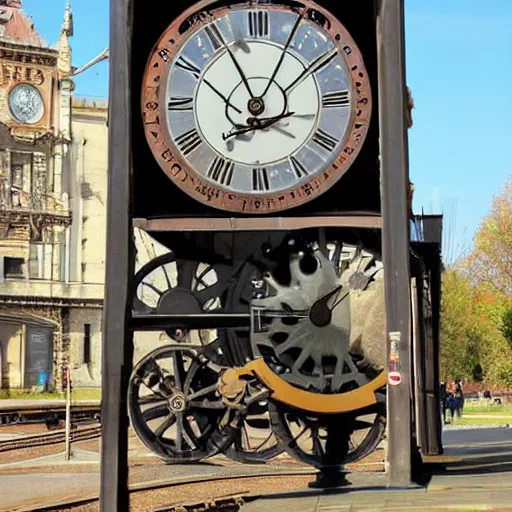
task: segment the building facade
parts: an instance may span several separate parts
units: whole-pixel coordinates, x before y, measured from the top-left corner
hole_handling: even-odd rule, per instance
[[[51,47],[39,36],[31,19],[22,11],[21,0],[0,0],[0,375],[2,388],[29,388],[46,381],[50,387],[61,388],[64,369],[71,364],[75,385],[96,386],[100,383],[101,331],[104,279],[106,181],[107,177],[107,106],[72,100],[73,83],[70,39],[73,34],[72,10],[67,6],[58,43]]]

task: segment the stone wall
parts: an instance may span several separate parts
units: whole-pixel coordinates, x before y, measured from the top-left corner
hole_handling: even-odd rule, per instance
[[[77,187],[73,201],[76,211],[81,213],[80,217],[73,222],[81,222],[81,226],[74,226],[80,233],[77,250],[82,253],[77,255],[80,267],[81,281],[88,283],[104,283],[105,275],[107,182],[108,174],[108,146],[107,111],[87,113],[74,113],[72,126],[74,143],[74,152],[76,159],[72,164],[75,168],[73,173],[77,181]]]
[[[97,387],[101,385],[101,365],[102,343],[102,309],[93,309],[71,308],[69,312],[70,362],[72,370],[72,378],[73,386],[78,387]],[[85,325],[90,324],[90,359],[88,363],[84,359],[84,353]]]

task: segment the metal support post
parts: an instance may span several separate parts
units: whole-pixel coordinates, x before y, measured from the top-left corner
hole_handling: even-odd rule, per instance
[[[131,299],[131,281],[134,271],[134,251],[132,242],[130,181],[132,168],[131,142],[130,69],[132,14],[132,0],[111,0],[110,19],[110,56],[109,129],[109,169],[106,281],[103,336],[102,373],[102,425],[100,511],[105,512],[124,512],[129,510],[128,485],[128,418],[126,405],[128,382],[133,362],[133,342],[129,327]]]
[[[71,455],[71,374],[69,366],[66,369],[66,409],[65,432],[65,460],[69,462]]]
[[[407,199],[409,182],[406,114],[407,110],[407,97],[405,69],[404,12],[404,0],[381,0],[377,20],[377,32],[379,79],[381,186],[383,225],[382,231],[383,243],[383,262],[385,270],[385,295],[390,371],[398,371],[397,378],[391,386],[388,382],[387,400],[388,406],[387,436],[388,440],[387,467],[390,487],[403,487],[411,484],[411,408],[410,385],[410,275],[409,264],[408,205]]]

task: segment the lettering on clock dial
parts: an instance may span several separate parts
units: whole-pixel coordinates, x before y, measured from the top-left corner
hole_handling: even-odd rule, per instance
[[[269,36],[270,31],[269,12],[261,10],[259,11],[248,11],[248,21],[249,33],[250,37],[257,38],[263,38]]]
[[[332,92],[324,94],[322,98],[322,106],[325,108],[331,108],[348,107],[350,104],[349,90],[344,90],[342,91]]]
[[[269,179],[268,172],[266,168],[253,168],[252,173],[252,191],[269,191],[270,189]]]
[[[201,71],[194,63],[187,59],[186,59],[182,54],[178,59],[175,64],[176,67],[181,69],[191,74],[197,79],[198,79],[201,73]]]
[[[168,110],[173,111],[193,111],[193,97],[170,97],[168,104]]]
[[[304,177],[308,175],[308,171],[306,169],[296,157],[292,156],[289,159],[290,165],[292,169],[295,173],[298,179],[302,179]]]
[[[338,140],[337,140],[326,132],[319,128],[314,135],[311,140],[321,147],[328,151],[333,151],[338,143]]]
[[[202,144],[202,140],[200,136],[195,128],[194,128],[184,133],[175,139],[176,144],[183,154],[185,156],[187,156],[200,146]]]
[[[207,177],[213,180],[222,185],[226,186],[230,186],[232,180],[234,168],[234,162],[226,160],[218,155],[212,162],[209,167],[207,171]]]

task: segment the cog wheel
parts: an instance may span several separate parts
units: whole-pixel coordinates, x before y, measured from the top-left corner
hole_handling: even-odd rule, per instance
[[[368,380],[364,374],[360,373],[349,353],[350,343],[350,297],[348,284],[343,285],[332,264],[315,245],[310,251],[293,253],[290,259],[290,271],[291,279],[289,285],[281,285],[270,277],[266,279],[273,292],[271,296],[251,302],[256,320],[252,334],[252,344],[255,354],[263,356],[270,366],[279,369],[280,376],[289,383],[306,390],[321,393],[339,393],[364,385]]]

